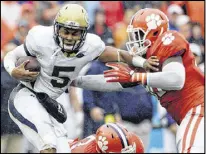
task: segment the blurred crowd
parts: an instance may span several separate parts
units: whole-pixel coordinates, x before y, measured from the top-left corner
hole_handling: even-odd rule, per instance
[[[157,8],[163,11],[169,17],[169,26],[171,30],[176,30],[183,34],[190,44],[190,48],[196,59],[196,63],[204,73],[205,50],[204,25],[204,1],[113,1],[1,1],[1,61],[6,54],[17,46],[23,43],[28,31],[34,26],[40,24],[40,25],[51,26],[56,15],[60,7],[67,3],[77,3],[81,5],[87,10],[90,22],[89,33],[94,33],[101,37],[106,45],[112,45],[118,48],[126,49],[126,43],[128,38],[126,30],[132,16],[136,12],[142,8]],[[78,88],[71,88],[71,91],[64,93],[58,100],[65,105],[68,112],[68,119],[65,125],[71,133],[71,138],[81,138],[89,135],[95,132],[100,125],[106,122],[118,122],[122,123],[132,131],[142,138],[148,152],[176,152],[171,145],[175,145],[175,139],[174,135],[176,130],[176,124],[173,120],[162,107],[158,105],[158,100],[153,96],[147,93],[143,87],[138,86],[134,88],[129,88],[127,92],[120,92],[108,93],[89,91]],[[18,152],[35,152],[35,150],[22,135],[17,126],[11,120],[8,114],[7,107],[7,102],[10,91],[14,88],[17,83],[7,74],[1,62],[1,92],[3,88],[1,103],[1,152],[11,152],[15,149]],[[101,74],[106,68],[102,63],[94,62],[85,67],[80,74]],[[156,135],[161,132],[166,134],[162,138],[170,134],[171,144],[168,140],[166,146],[164,140],[157,141]],[[16,145],[16,148],[11,147],[11,145]]]

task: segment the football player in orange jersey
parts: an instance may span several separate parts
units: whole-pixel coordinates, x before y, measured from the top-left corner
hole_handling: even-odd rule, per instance
[[[144,153],[144,148],[143,144],[141,140],[138,136],[131,132],[129,132],[122,126],[116,123],[109,123],[102,125],[96,132],[96,134],[91,135],[79,141],[74,140],[70,143],[71,153]]]
[[[108,63],[106,65],[114,69],[105,71],[104,75],[108,83],[109,82],[132,83],[142,84],[152,93],[158,97],[162,106],[165,107],[175,120],[179,126],[176,136],[176,143],[178,152],[185,152],[189,153],[196,152],[204,152],[204,76],[196,65],[194,56],[193,55],[189,48],[189,44],[183,36],[178,32],[169,30],[167,17],[164,13],[157,9],[140,9],[132,18],[127,30],[129,37],[129,42],[127,42],[127,48],[133,56],[138,55],[144,55],[148,58],[155,55],[159,60],[159,71],[157,72],[148,71],[143,73],[132,69],[126,65],[122,65],[121,63]]]

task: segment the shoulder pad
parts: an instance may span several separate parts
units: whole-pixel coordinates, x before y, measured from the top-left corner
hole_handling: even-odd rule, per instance
[[[94,59],[98,57],[104,50],[105,48],[105,44],[101,39],[100,37],[94,34],[88,33],[84,44],[81,50],[85,50],[87,52],[85,53],[91,55],[92,59]]]
[[[155,42],[149,50],[147,54],[147,58],[149,58],[151,56],[157,56],[160,62],[161,63],[162,63],[167,59],[170,57],[179,56],[183,56],[184,53],[188,50],[189,46],[188,42],[187,41],[179,32],[175,31],[168,31],[164,33],[163,33]]]
[[[53,34],[53,30],[52,26],[44,26],[39,25],[35,26],[30,30],[28,34],[28,38],[31,38],[31,36],[34,42],[35,40],[35,44],[41,47],[50,47],[56,43],[54,43]]]
[[[90,46],[96,47],[101,46],[103,43],[104,45],[104,43],[98,35],[90,33],[88,33],[86,37],[85,44],[92,45]]]

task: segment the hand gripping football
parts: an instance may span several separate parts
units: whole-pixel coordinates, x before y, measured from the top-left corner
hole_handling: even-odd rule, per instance
[[[24,56],[26,57],[21,57],[17,60],[16,64],[16,68],[17,67],[23,63],[25,61],[29,60],[29,61],[25,66],[25,70],[27,70],[35,72],[39,72],[41,67],[40,68],[40,64],[35,57],[29,56]]]

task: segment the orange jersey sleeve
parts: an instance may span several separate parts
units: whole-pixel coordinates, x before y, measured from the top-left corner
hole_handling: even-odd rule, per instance
[[[88,136],[88,137],[78,141],[76,141],[70,144],[71,149],[71,153],[97,153],[96,148],[96,144],[95,135],[92,135]]]
[[[163,33],[154,43],[152,47],[151,47],[147,53],[147,58],[149,58],[151,56],[157,56],[160,62],[160,66],[162,65],[165,60],[171,57],[178,56],[182,56],[188,51],[189,45],[188,43],[180,33],[176,31],[168,31],[164,33]]]

